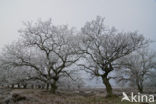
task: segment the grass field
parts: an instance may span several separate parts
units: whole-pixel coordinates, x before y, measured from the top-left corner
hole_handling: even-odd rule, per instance
[[[14,89],[11,91],[11,95],[18,94],[18,95],[26,97],[26,99],[18,101],[17,100],[15,104],[145,104],[143,103],[137,103],[127,102],[125,101],[121,102],[121,100],[122,96],[109,98],[105,98],[104,95],[100,94],[85,94],[68,92],[61,92],[57,94],[55,94],[55,95],[48,92],[48,91],[36,89]],[[156,104],[156,103],[149,103],[150,104]],[[148,104],[148,103],[144,103],[147,104]],[[11,104],[10,102],[9,104]]]

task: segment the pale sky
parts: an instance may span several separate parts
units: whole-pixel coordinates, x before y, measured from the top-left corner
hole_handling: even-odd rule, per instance
[[[156,0],[0,0],[0,49],[5,44],[7,44],[15,40],[19,37],[19,33],[17,31],[23,26],[22,22],[25,21],[31,21],[29,20],[35,21],[39,19],[46,20],[50,18],[54,21],[54,23],[59,25],[64,24],[68,24],[69,26],[73,26],[79,29],[81,27],[86,23],[84,22],[94,19],[97,15],[107,18],[105,19],[106,25],[113,26],[115,26],[118,30],[123,31],[134,31],[136,30],[143,34],[147,37],[155,41],[156,41]]]

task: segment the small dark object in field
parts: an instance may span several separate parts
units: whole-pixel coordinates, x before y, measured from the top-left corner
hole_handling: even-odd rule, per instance
[[[16,102],[23,100],[26,100],[26,97],[25,96],[21,96],[21,95],[15,93],[15,94],[12,95],[12,99],[15,103]]]

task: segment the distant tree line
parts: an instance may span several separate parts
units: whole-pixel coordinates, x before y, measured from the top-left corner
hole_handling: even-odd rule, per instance
[[[73,85],[75,85],[74,87],[78,88],[82,87],[84,83],[80,73],[77,73],[82,70],[90,74],[92,79],[93,78],[97,77],[101,78],[106,88],[107,96],[112,96],[113,94],[112,87],[110,81],[111,79],[115,79],[119,82],[122,82],[136,85],[139,91],[143,92],[144,81],[147,79],[149,80],[155,77],[155,70],[156,64],[155,55],[154,51],[152,54],[147,51],[147,46],[151,43],[145,37],[137,32],[118,32],[116,28],[112,27],[112,28],[107,27],[104,22],[104,18],[99,16],[98,15],[96,19],[86,23],[81,29],[81,31],[77,32],[72,28],[71,28],[66,25],[61,25],[57,26],[52,23],[51,19],[47,21],[39,21],[35,23],[31,22],[26,22],[23,29],[19,30],[20,37],[17,41],[5,46],[2,51],[0,55],[0,78],[2,86],[7,85],[14,87],[15,83],[19,87],[26,88],[28,85],[34,88],[34,84],[38,88],[46,88],[48,91],[49,87],[52,93],[55,93],[59,86],[69,88]],[[113,76],[109,73],[112,73],[114,72],[116,76]]]

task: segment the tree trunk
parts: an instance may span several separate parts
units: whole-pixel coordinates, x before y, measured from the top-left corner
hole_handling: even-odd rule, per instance
[[[143,93],[143,89],[141,88],[139,88],[139,92],[142,93]]]
[[[48,91],[49,89],[49,83],[47,83],[46,88]]]
[[[103,76],[102,75],[103,84],[105,85],[107,93],[106,97],[112,97],[113,95],[112,91],[112,87],[110,83],[108,77],[107,79],[107,75]]]
[[[38,89],[41,89],[41,85],[38,85]]]
[[[20,88],[20,84],[17,84],[17,87]]]
[[[13,85],[12,83],[11,88],[14,88],[14,84]]]
[[[54,93],[55,95],[57,88],[56,82],[55,82],[51,84],[51,91],[50,89],[51,93]]]
[[[57,82],[59,78],[59,77],[56,76],[55,78],[54,76],[53,83],[51,83],[51,93],[54,93],[55,94],[58,87],[57,86]]]
[[[23,87],[24,88],[26,89],[27,88],[27,84],[24,84]]]
[[[138,87],[138,91],[141,93],[143,93],[143,86],[138,84],[137,87]]]
[[[41,89],[44,89],[45,88],[44,85],[41,85]]]
[[[142,93],[143,93],[143,81],[139,80],[139,78],[137,78],[136,81],[137,87],[139,92]]]

